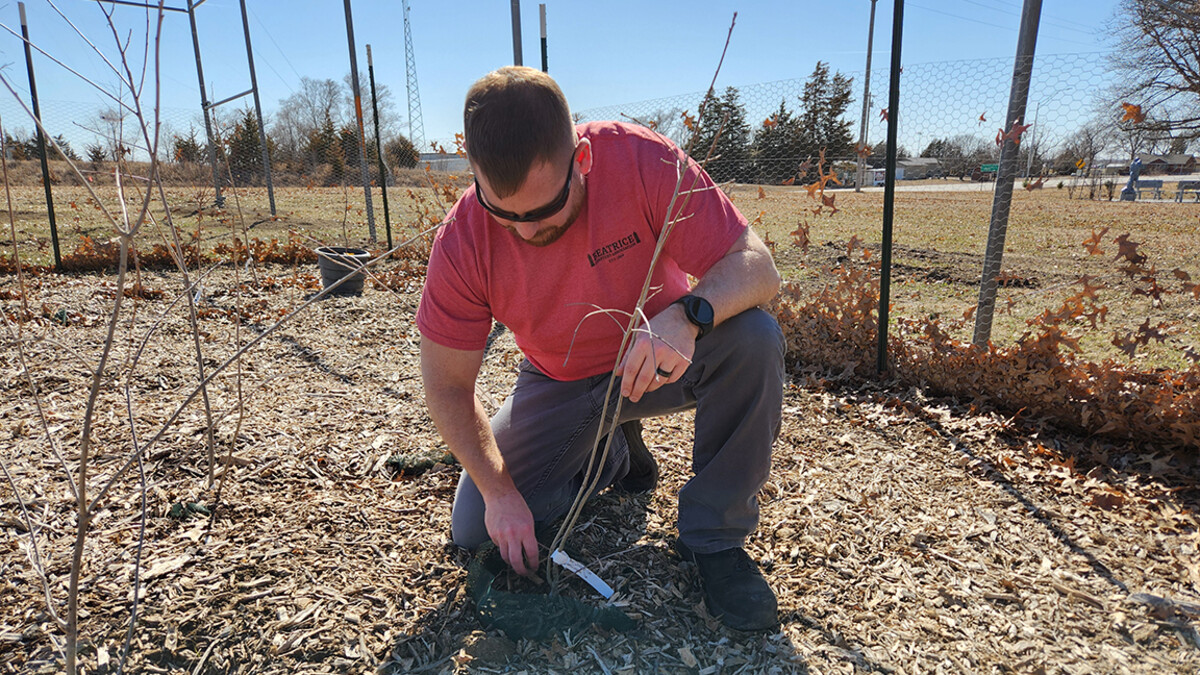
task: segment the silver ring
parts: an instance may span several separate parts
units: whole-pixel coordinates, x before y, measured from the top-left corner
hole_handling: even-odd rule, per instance
[[[659,367],[656,367],[656,374],[664,378],[671,378],[671,372],[665,371]]]

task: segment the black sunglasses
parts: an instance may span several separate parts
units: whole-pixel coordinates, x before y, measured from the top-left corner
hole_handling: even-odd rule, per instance
[[[557,197],[550,203],[546,205],[522,214],[517,214],[493,207],[485,201],[477,179],[475,180],[476,198],[480,205],[491,214],[503,220],[514,222],[527,222],[542,221],[559,213],[565,206],[569,198],[571,182],[575,160],[575,153],[573,152],[568,166],[566,178],[562,189]]]

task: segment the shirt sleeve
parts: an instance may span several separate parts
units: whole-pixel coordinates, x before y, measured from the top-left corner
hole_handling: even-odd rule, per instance
[[[477,274],[472,273],[477,268],[470,254],[470,247],[466,246],[457,233],[447,230],[454,227],[453,223],[445,226],[436,239],[432,248],[424,286],[416,318],[418,328],[423,336],[442,346],[465,351],[476,351],[484,349],[492,321],[492,314]]]
[[[651,210],[655,235],[659,235],[670,217],[675,222],[664,247],[664,254],[672,258],[683,271],[697,278],[702,277],[712,265],[719,261],[748,226],[747,220],[703,169],[669,140],[663,139],[655,151],[643,152],[642,169],[648,195],[654,200]]]

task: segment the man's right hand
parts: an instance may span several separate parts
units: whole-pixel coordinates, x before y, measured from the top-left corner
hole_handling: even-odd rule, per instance
[[[485,523],[488,534],[498,549],[503,559],[519,574],[529,576],[536,572],[539,562],[538,547],[532,514],[523,496],[518,491],[514,490],[486,502],[485,511]]]
[[[485,502],[485,528],[506,562],[522,575],[532,574],[537,570],[538,550],[531,511],[509,475],[492,433],[488,419],[475,393],[474,385],[483,359],[484,350],[462,351],[442,346],[423,336],[421,342],[422,375],[430,414],[447,445],[475,483]]]

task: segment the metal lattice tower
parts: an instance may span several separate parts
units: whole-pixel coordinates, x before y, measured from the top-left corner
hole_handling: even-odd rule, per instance
[[[419,154],[424,147],[424,134],[415,61],[415,57],[409,15],[409,1],[403,1],[407,90],[409,126],[409,139]]]

